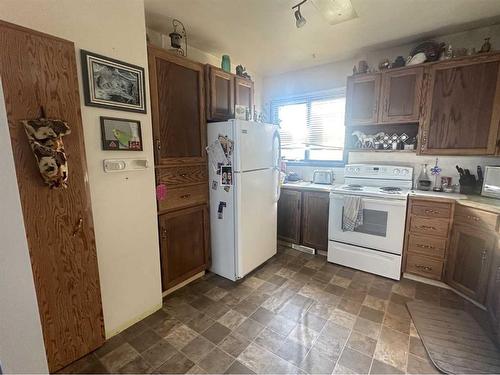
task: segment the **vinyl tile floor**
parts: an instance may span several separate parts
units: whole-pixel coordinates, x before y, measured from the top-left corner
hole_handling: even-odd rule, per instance
[[[101,348],[63,369],[62,373],[222,373],[245,374],[259,373],[362,374],[438,373],[430,361],[408,313],[405,302],[416,299],[437,303],[442,306],[468,308],[470,304],[451,291],[406,279],[399,282],[326,262],[325,257],[306,254],[287,248],[280,248],[277,255],[239,282],[235,283],[210,273],[165,298],[162,309],[107,341]]]

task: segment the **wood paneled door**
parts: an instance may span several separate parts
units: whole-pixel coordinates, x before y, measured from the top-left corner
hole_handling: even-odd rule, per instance
[[[235,105],[242,105],[248,107],[253,112],[254,98],[254,84],[251,80],[236,76],[235,79]]]
[[[206,65],[206,73],[208,85],[210,89],[207,93],[207,120],[212,121],[225,121],[234,118],[235,79],[232,74],[210,65]]]
[[[381,74],[377,73],[378,74],[367,74],[352,76],[348,78],[347,83],[346,106],[346,125],[370,125],[378,122],[379,103],[378,103],[380,94]]]
[[[206,205],[203,205],[182,210],[164,214],[159,216],[159,224],[162,272],[162,278],[163,290],[166,290],[206,269],[209,263],[209,247],[208,243],[209,237],[208,210]]]
[[[329,206],[329,194],[326,192],[312,192],[306,191],[302,193],[303,204],[302,202],[302,244],[314,248],[318,250],[327,251],[328,245],[328,228]]]
[[[423,72],[423,68],[420,67],[416,68],[407,68],[399,70],[385,72],[382,77],[381,101],[379,111],[379,122],[384,123],[395,123],[418,122],[419,118],[419,112],[422,84]]]
[[[54,372],[99,347],[104,342],[104,329],[98,269],[84,145],[74,43],[0,21],[0,74],[2,79],[20,194],[46,351],[50,371]],[[20,120],[38,118],[42,106],[48,118],[55,118],[67,121],[72,133],[63,138],[68,161],[69,177],[67,189],[50,189],[43,181]]]
[[[420,134],[420,152],[426,154],[478,155],[495,153],[500,120],[500,54],[480,55],[473,58],[466,58],[459,60],[439,63],[429,66],[425,84],[427,88],[426,103],[423,109],[422,128]]]
[[[282,239],[282,240],[294,243],[300,243],[301,223],[301,216],[302,196],[301,192],[287,189],[282,189],[279,201],[278,202],[278,211],[277,228],[278,238]]]
[[[480,303],[484,303],[487,291],[489,271],[496,245],[496,236],[487,232],[483,232],[465,225],[454,225],[450,245],[450,253],[448,261],[447,274],[447,280],[448,284],[456,289]]]
[[[150,83],[153,127],[156,149],[156,165],[163,165],[189,163],[206,163],[206,129],[204,80],[203,65],[173,54],[165,50],[148,45]]]

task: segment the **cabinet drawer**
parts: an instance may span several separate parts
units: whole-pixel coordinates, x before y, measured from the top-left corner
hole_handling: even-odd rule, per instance
[[[447,240],[444,238],[428,237],[411,234],[410,233],[408,241],[408,251],[415,253],[418,253],[437,258],[445,259],[444,258],[446,247]]]
[[[162,167],[157,168],[156,172],[157,178],[157,182],[167,185],[167,187],[172,187],[181,185],[203,183],[207,183],[208,179],[208,173],[206,165],[197,165],[195,166]]]
[[[458,203],[455,212],[455,223],[459,224],[463,224],[479,229],[483,229],[492,231],[496,230],[498,215],[493,213],[488,212],[472,208],[462,206]]]
[[[442,271],[443,267],[443,261],[431,258],[417,254],[409,253],[407,255],[406,272],[412,273],[437,280],[441,280]]]
[[[435,218],[431,218],[416,216],[411,216],[410,232],[412,233],[438,236],[443,237],[447,237],[448,233],[449,226],[449,222],[447,219]]]
[[[175,209],[197,205],[207,203],[208,201],[208,188],[206,184],[199,184],[201,185],[196,185],[171,189],[167,189],[167,194],[165,200],[158,202],[158,207],[160,212]]]
[[[451,208],[451,204],[438,202],[433,202],[431,203],[427,201],[423,202],[418,200],[412,202],[411,214],[421,216],[427,217],[444,218],[450,218],[452,210]]]

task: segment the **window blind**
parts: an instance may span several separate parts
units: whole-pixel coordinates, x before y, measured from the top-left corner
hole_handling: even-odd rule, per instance
[[[344,138],[345,92],[341,91],[325,95],[310,95],[281,100],[272,101],[271,114],[274,123],[280,126],[280,132],[282,144],[282,154],[286,160],[325,160],[338,161],[343,159]]]

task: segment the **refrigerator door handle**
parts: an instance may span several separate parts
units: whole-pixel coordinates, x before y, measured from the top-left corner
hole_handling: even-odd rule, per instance
[[[277,158],[275,158],[275,164],[273,168],[277,173],[276,192],[276,202],[279,200],[281,191],[280,187],[281,175],[281,170],[280,166],[281,158],[281,140],[279,132],[279,130],[276,130],[273,137],[273,157],[277,154]],[[277,146],[278,146],[277,150],[274,150],[274,148],[276,145],[275,139],[277,139]]]

